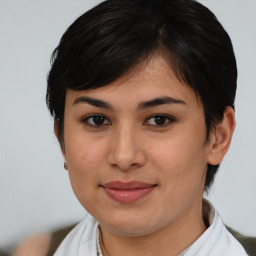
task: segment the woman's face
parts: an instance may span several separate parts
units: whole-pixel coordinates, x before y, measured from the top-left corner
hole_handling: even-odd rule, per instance
[[[62,149],[68,167],[71,183],[76,196],[87,211],[98,220],[104,229],[115,234],[132,236],[149,234],[156,231],[179,222],[192,221],[200,216],[203,191],[208,158],[210,154],[210,143],[206,144],[206,130],[203,107],[201,103],[191,88],[183,84],[175,77],[167,63],[160,57],[155,57],[147,64],[146,68],[132,75],[123,77],[105,87],[83,91],[76,91],[68,90],[66,98],[64,129],[64,145]]]

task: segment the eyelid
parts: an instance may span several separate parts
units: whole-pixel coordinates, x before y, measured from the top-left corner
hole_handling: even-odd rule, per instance
[[[162,128],[167,126],[176,121],[176,118],[168,114],[164,114],[160,113],[158,114],[154,114],[146,118],[146,119],[143,124],[143,125],[150,126],[157,128]],[[81,122],[90,127],[97,128],[101,128],[112,124],[108,118],[104,115],[95,113],[96,114],[89,114],[85,116],[81,119]],[[158,124],[152,125],[154,124],[149,124],[148,121],[153,118],[156,118],[154,117],[159,117],[164,118],[168,121],[167,123],[156,125]],[[94,117],[98,117],[98,116],[104,118],[104,123],[102,124],[96,125],[98,124],[92,124],[88,122],[89,119]],[[105,122],[106,120],[107,122],[106,124]]]
[[[149,116],[144,123],[144,125],[146,125],[156,127],[158,128],[165,127],[176,121],[176,120],[173,116],[166,114],[156,114]],[[161,125],[157,125],[147,124],[147,122],[151,119],[155,117],[162,117],[167,119],[168,121],[168,123],[166,124]]]
[[[86,124],[87,126],[95,128],[100,128],[104,126],[111,125],[111,123],[107,117],[101,114],[91,114],[84,116],[81,120],[81,122]],[[98,125],[93,125],[88,122],[89,119],[95,117],[99,117],[97,116],[102,117],[106,120],[107,120],[108,123],[106,124],[102,123],[104,124]]]

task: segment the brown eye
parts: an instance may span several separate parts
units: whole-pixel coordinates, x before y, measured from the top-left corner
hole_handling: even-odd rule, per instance
[[[156,125],[164,125],[165,124],[167,120],[166,117],[160,116],[156,116],[155,118],[154,116],[154,121]]]
[[[84,122],[91,126],[97,127],[110,124],[110,123],[104,116],[100,115],[92,115],[87,117],[82,121]]]
[[[154,115],[154,116],[148,119],[146,123],[147,125],[158,126],[165,126],[174,121],[174,119],[169,116],[165,115]]]
[[[105,118],[101,116],[94,116],[93,118],[92,116],[93,123],[96,125],[100,125],[104,124],[105,120]]]

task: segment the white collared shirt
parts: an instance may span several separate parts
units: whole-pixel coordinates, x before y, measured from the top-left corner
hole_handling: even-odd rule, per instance
[[[214,210],[213,206],[209,203],[211,209],[209,219],[210,226],[207,229],[188,249],[184,251],[181,255],[188,256],[248,256],[243,248],[240,244],[231,234],[226,228],[221,219],[218,213]],[[99,242],[97,246],[98,228],[98,222],[91,216],[87,214],[84,219],[71,231],[63,241],[60,246],[57,250],[54,256],[97,256],[99,249]]]

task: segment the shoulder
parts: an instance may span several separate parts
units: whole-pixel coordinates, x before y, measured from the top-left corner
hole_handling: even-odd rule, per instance
[[[233,235],[235,239],[239,241],[239,242],[244,248],[249,255],[256,255],[256,237],[252,237],[243,235],[238,232],[227,226],[226,225],[227,230]]]
[[[96,235],[97,231],[98,223],[93,217],[88,214],[87,214],[83,220],[77,225],[73,228],[71,232],[66,236],[55,253],[54,256],[61,256],[78,255],[76,256],[84,255],[88,255],[88,253],[91,253],[91,255],[96,255],[97,248],[96,243]]]
[[[210,202],[205,200],[205,204],[208,204],[208,209],[206,215],[208,219],[209,226],[206,230],[191,246],[187,252],[186,256],[203,256],[207,255],[212,256],[223,256],[221,255],[230,256],[246,256],[247,254],[242,246],[226,228],[222,221],[221,217]]]
[[[41,233],[43,234],[38,234],[30,237],[26,239],[18,246],[13,254],[13,256],[36,256],[34,255],[41,256],[45,256],[47,253],[50,245],[51,235],[48,233]]]

